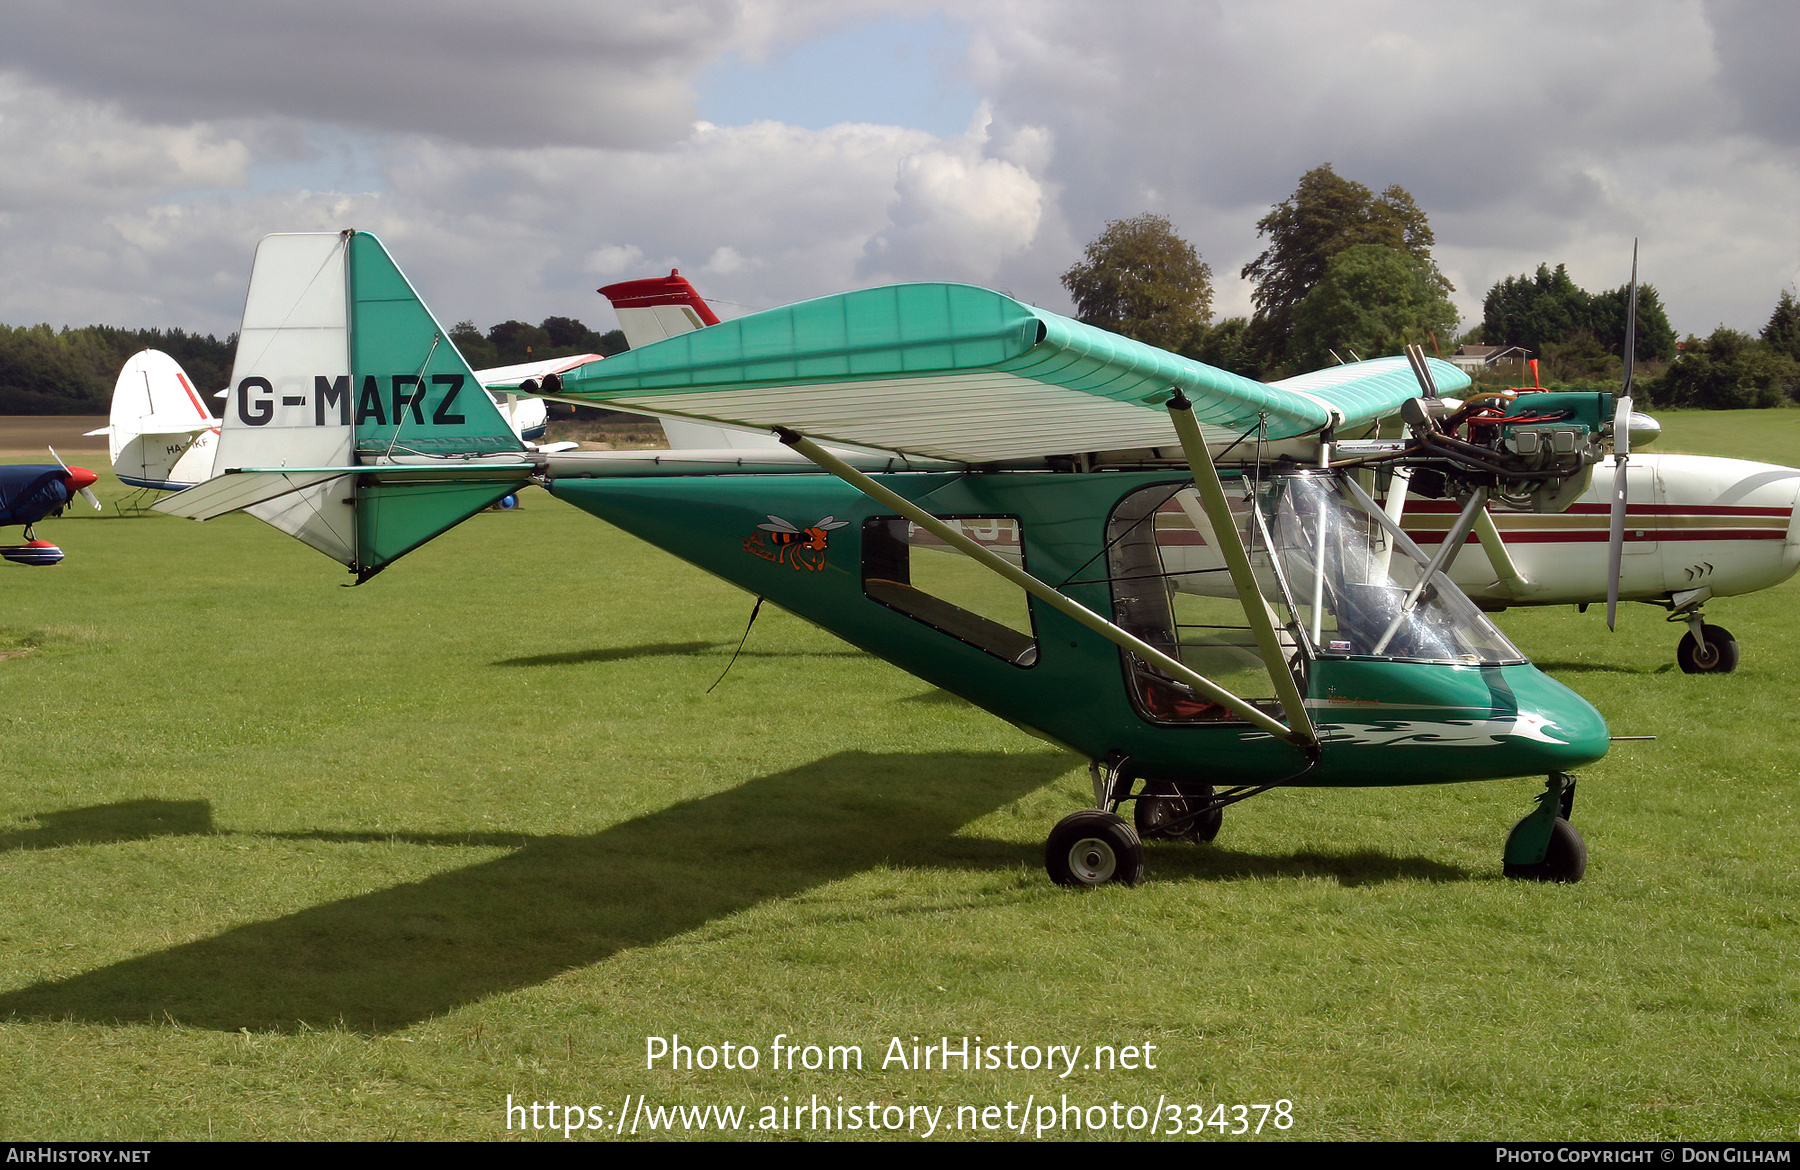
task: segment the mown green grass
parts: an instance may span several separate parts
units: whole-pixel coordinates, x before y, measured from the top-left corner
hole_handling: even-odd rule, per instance
[[[1745,647],[1736,675],[1690,678],[1671,664],[1678,631],[1647,606],[1627,608],[1618,635],[1567,609],[1501,615],[1509,636],[1605,712],[1616,734],[1656,734],[1583,772],[1575,815],[1591,849],[1588,879],[1569,888],[1506,882],[1498,873],[1501,840],[1540,786],[1534,781],[1410,789],[1274,792],[1231,810],[1216,846],[1153,845],[1142,887],[1066,892],[1042,875],[1042,838],[1056,819],[1091,800],[1082,764],[766,605],[736,666],[708,695],[742,633],[750,598],[533,491],[520,513],[483,515],[355,590],[333,564],[254,522],[71,517],[42,526],[70,555],[54,570],[1,565],[0,652],[0,718],[7,728],[0,802],[0,941],[9,957],[0,982],[0,1138],[507,1138],[505,1099],[618,1107],[628,1092],[659,1104],[864,1103],[935,1106],[1076,1103],[1293,1103],[1293,1127],[1264,1138],[1792,1139],[1800,1122],[1794,849],[1800,753],[1790,729],[1800,670],[1791,635],[1798,585],[1712,605]],[[882,1069],[889,1040],[950,1036],[1000,1044],[1155,1044],[1155,1070],[1049,1072]],[[1790,462],[1773,429],[1795,411],[1664,419],[1668,446]],[[645,1037],[675,1034],[689,1044],[757,1044],[756,1071],[644,1069]],[[767,1047],[782,1032],[794,1043],[861,1045],[862,1072],[773,1070]]]

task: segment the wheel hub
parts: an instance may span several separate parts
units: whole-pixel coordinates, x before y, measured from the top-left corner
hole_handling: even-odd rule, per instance
[[[1070,852],[1069,860],[1071,869],[1084,883],[1099,884],[1109,881],[1117,868],[1117,859],[1111,847],[1105,842],[1095,838],[1085,838],[1075,843]]]

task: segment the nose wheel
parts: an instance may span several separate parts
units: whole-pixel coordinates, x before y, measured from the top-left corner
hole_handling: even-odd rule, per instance
[[[1684,673],[1731,673],[1739,664],[1739,646],[1733,635],[1724,627],[1698,622],[1690,623],[1690,632],[1682,637],[1677,649],[1677,661]]]
[[[1538,798],[1538,809],[1515,824],[1507,839],[1503,867],[1505,876],[1511,879],[1571,883],[1581,880],[1586,868],[1587,852],[1584,840],[1567,818],[1572,814],[1575,778],[1567,773],[1552,773],[1548,779],[1545,790]]]

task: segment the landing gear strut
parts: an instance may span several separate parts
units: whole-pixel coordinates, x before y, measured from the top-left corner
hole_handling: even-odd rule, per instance
[[[1704,620],[1703,605],[1711,596],[1710,586],[1674,594],[1665,603],[1672,609],[1667,618],[1669,622],[1685,624],[1688,631],[1677,646],[1677,661],[1684,673],[1730,673],[1737,668],[1739,661],[1739,646],[1733,635],[1723,627],[1707,624]]]
[[[1573,806],[1575,778],[1567,773],[1552,773],[1538,798],[1538,809],[1515,824],[1508,837],[1504,855],[1504,873],[1508,878],[1569,883],[1580,881],[1586,866],[1586,846],[1580,834],[1569,822]]]
[[[1215,839],[1222,825],[1223,808],[1207,806],[1214,793],[1210,786],[1183,785],[1170,782],[1150,782],[1135,801],[1134,822],[1140,839],[1184,840],[1196,843],[1210,842]]]

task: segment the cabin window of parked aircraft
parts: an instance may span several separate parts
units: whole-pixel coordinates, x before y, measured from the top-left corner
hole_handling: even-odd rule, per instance
[[[862,568],[865,595],[947,634],[1022,668],[1037,662],[1037,644],[1026,593],[902,517],[872,517],[863,523]],[[965,536],[1005,559],[1022,565],[1021,528],[1016,517],[944,517]]]

